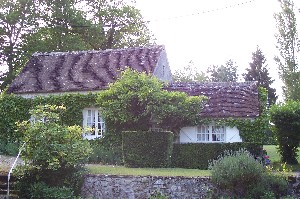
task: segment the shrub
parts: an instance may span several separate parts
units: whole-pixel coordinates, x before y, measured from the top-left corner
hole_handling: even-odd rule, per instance
[[[287,183],[285,179],[281,176],[275,176],[267,171],[265,167],[257,161],[254,158],[248,151],[243,149],[233,152],[228,152],[212,162],[208,168],[211,169],[212,177],[212,182],[220,189],[227,193],[230,197],[237,198],[247,197],[248,198],[267,198],[271,196],[279,197],[286,194],[287,187]]]
[[[173,133],[171,132],[142,131],[139,132],[134,131],[128,131],[122,133],[123,144],[122,142],[123,149],[124,165],[130,167],[166,167],[170,166],[173,146]]]
[[[121,136],[111,133],[106,133],[104,137],[97,139],[91,140],[89,141],[92,148],[92,152],[88,160],[89,163],[97,163],[113,165],[119,165],[123,164],[122,157],[122,151]]]
[[[296,164],[298,163],[297,159],[297,155],[298,147],[300,139],[300,102],[293,101],[289,101],[284,104],[275,105],[271,107],[270,112],[271,120],[275,125],[274,130],[279,146],[279,151],[281,155],[281,161],[290,164]]]
[[[36,110],[31,111],[31,113],[37,121],[33,124],[29,124],[28,122],[24,122],[19,125],[19,130],[24,133],[25,148],[22,154],[22,156],[26,166],[19,168],[18,183],[21,198],[31,198],[31,192],[30,188],[37,183],[43,183],[50,187],[66,187],[71,189],[77,195],[80,191],[83,171],[82,163],[84,163],[88,156],[91,150],[87,140],[83,140],[81,127],[77,126],[65,126],[59,124],[59,116],[56,111],[64,107],[51,106],[45,105],[47,106],[41,106]],[[45,123],[39,120],[43,118]]]
[[[40,198],[47,199],[74,199],[75,196],[73,191],[71,188],[65,187],[51,187],[44,183],[40,182],[41,183],[35,183],[30,186],[30,191],[29,191],[31,199],[42,199]]]

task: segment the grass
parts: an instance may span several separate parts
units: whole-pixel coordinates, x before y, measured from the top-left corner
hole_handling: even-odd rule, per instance
[[[175,168],[127,168],[123,166],[100,165],[98,165],[94,164],[90,164],[86,166],[88,169],[90,173],[94,174],[115,175],[124,175],[145,176],[164,176],[168,177],[173,176],[193,177],[202,176],[209,176],[211,175],[210,171],[206,170],[191,169]]]

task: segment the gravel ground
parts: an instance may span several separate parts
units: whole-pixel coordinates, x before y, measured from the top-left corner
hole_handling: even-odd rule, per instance
[[[8,172],[10,169],[16,158],[16,157],[1,155],[0,156],[0,172]],[[22,165],[23,163],[24,162],[20,159],[18,159],[16,165]]]

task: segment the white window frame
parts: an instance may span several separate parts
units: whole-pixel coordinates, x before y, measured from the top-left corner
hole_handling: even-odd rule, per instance
[[[99,138],[103,137],[105,130],[105,123],[104,119],[101,115],[101,111],[97,108],[87,108],[83,109],[83,128],[91,128],[91,131],[89,132],[84,132],[83,137],[90,140],[92,139]]]
[[[197,127],[197,129],[196,138],[197,142],[204,143],[221,143],[226,142],[226,127],[222,125],[201,125]]]

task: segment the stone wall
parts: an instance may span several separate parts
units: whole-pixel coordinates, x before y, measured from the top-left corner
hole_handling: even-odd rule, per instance
[[[125,176],[103,175],[93,175],[91,174],[86,176],[82,190],[82,196],[86,198],[90,197],[100,199],[145,199],[156,193],[160,193],[173,199],[194,199],[207,198],[209,191],[213,188],[208,177],[196,177],[192,178],[180,177],[164,177],[142,176]]]

